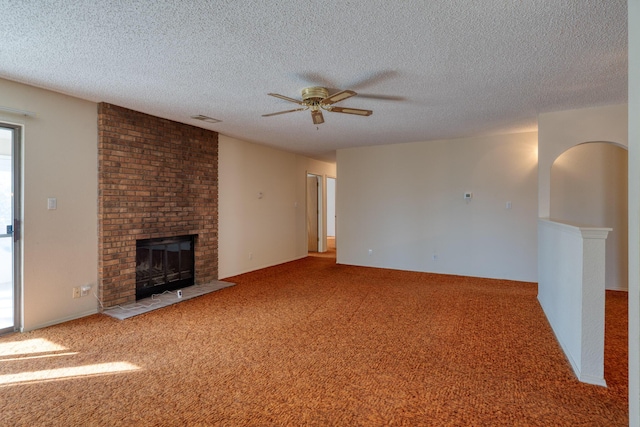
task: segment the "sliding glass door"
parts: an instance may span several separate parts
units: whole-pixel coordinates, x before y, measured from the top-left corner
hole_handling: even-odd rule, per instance
[[[17,286],[17,264],[18,230],[16,230],[18,213],[19,180],[18,167],[19,128],[0,123],[0,334],[16,330],[19,326],[19,294]]]

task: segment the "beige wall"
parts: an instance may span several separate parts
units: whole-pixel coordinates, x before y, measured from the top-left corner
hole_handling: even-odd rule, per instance
[[[306,173],[335,176],[335,165],[314,160],[268,147],[220,135],[219,144],[219,278],[224,278],[307,256],[306,215]]]
[[[0,102],[2,106],[35,112],[37,117],[28,117],[0,112],[0,121],[23,125],[23,186],[24,190],[23,209],[23,329],[28,330],[97,312],[98,302],[92,295],[72,300],[72,287],[90,284],[95,288],[97,280],[97,108],[96,104],[44,90],[0,79]],[[48,197],[57,197],[57,210],[47,210]]]
[[[628,233],[627,218],[628,214],[627,195],[627,150],[610,143],[586,143],[574,147],[560,155],[553,165],[551,172],[551,193],[550,216],[552,220],[586,226],[612,228],[606,239],[606,274],[605,283],[607,289],[627,290],[628,284]]]
[[[338,263],[525,281],[537,281],[536,198],[537,132],[516,134],[338,150],[337,232],[339,241]],[[468,203],[463,199],[464,192],[473,192],[473,198]],[[505,207],[511,201],[511,210]]]

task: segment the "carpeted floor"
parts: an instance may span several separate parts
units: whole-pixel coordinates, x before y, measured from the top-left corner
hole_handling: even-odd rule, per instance
[[[627,385],[627,294],[609,291],[607,295],[605,388],[577,382],[536,300],[536,284],[335,265],[333,258],[311,257],[227,279],[237,285],[123,321],[102,314],[23,334],[0,337],[0,426],[169,426],[180,425],[263,426],[394,426],[621,426],[628,424]]]

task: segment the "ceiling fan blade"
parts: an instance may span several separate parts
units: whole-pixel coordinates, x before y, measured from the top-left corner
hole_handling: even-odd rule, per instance
[[[389,95],[375,94],[371,94],[359,93],[358,96],[360,98],[371,99],[387,101],[405,101],[406,99],[405,97],[399,96]]]
[[[297,73],[296,75],[298,78],[311,86],[319,86],[327,88],[332,88],[337,86],[337,83],[333,81],[329,78],[319,73],[311,72],[305,72],[301,73]],[[336,88],[335,91],[339,91]]]
[[[317,125],[320,124],[324,123],[324,120],[322,112],[318,110],[313,110],[311,112],[313,123]]]
[[[333,107],[332,107],[330,111],[333,112],[343,113],[350,114],[365,116],[369,116],[372,115],[373,111],[369,110],[357,109],[353,108]]]
[[[321,104],[326,105],[330,105],[343,100],[351,97],[357,95],[357,93],[353,91],[349,90],[344,90],[339,92],[325,98],[321,101]]]
[[[295,103],[301,105],[303,105],[303,102],[301,100],[297,100],[283,95],[272,93],[268,93],[268,95],[287,101]]]
[[[307,109],[308,108],[299,108],[297,109],[289,110],[277,112],[275,113],[263,114],[262,117],[268,117],[282,114],[294,112],[299,111],[303,111]]]
[[[352,82],[348,84],[343,86],[351,88],[355,90],[360,90],[375,85],[384,81],[385,80],[393,78],[397,76],[398,72],[394,70],[382,70],[369,73],[363,76],[360,80]]]

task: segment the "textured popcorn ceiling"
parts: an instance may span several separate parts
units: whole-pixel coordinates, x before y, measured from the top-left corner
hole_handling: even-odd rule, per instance
[[[613,0],[411,0],[271,1],[207,0],[100,0],[0,0],[0,77],[42,87],[97,102],[103,101],[220,132],[226,135],[328,160],[333,159],[337,148],[536,130],[538,113],[627,102],[627,1]],[[325,124],[314,126],[308,111],[263,118],[262,114],[291,109],[297,105],[267,95],[268,91],[299,99],[302,88],[314,85],[357,91],[360,95],[342,102],[340,106],[374,110],[370,117],[324,112]],[[222,123],[210,124],[189,118],[199,114],[221,119]]]

